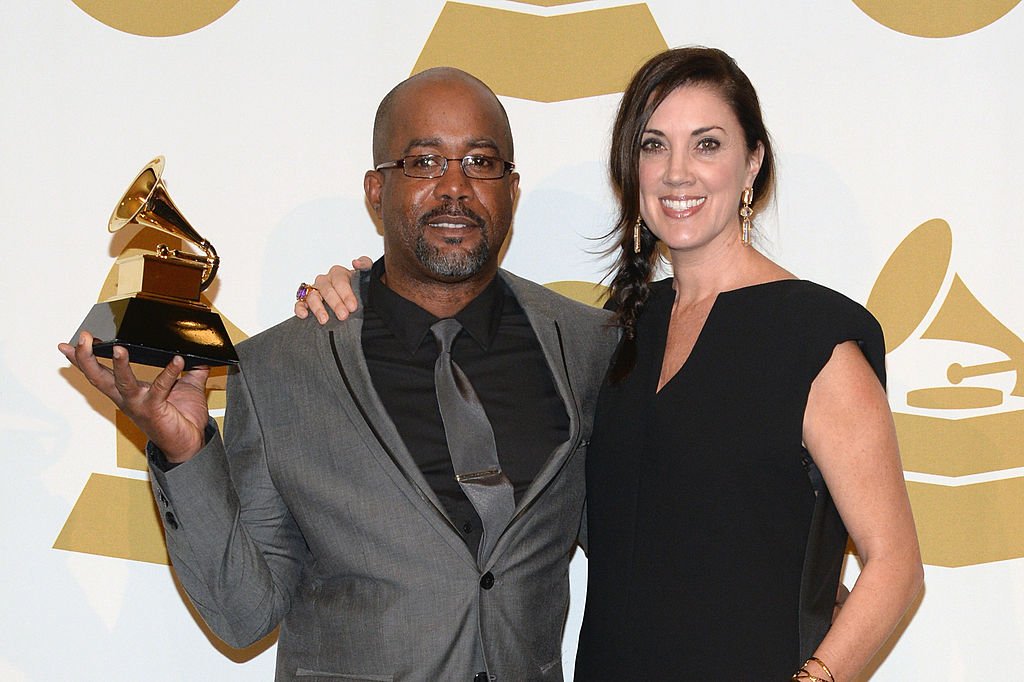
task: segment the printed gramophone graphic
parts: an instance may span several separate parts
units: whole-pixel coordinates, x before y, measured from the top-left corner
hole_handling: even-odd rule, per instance
[[[950,265],[953,241],[951,229],[945,221],[938,219],[925,222],[908,235],[885,264],[873,288],[867,304],[885,330],[890,379],[903,368],[918,370],[917,365],[937,365],[938,372],[912,372],[916,378],[932,383],[896,393],[890,380],[890,393],[908,485],[925,562],[932,565],[961,566],[1024,557],[1024,421],[1024,341],[989,312],[973,294]],[[913,345],[913,355],[903,352]]]
[[[596,9],[582,0],[519,0],[506,4],[521,10],[500,9],[467,2],[446,2],[412,70],[414,74],[435,66],[455,66],[480,77],[499,94],[539,102],[556,102],[621,92],[638,65],[654,54],[667,48],[667,44],[647,4],[629,1],[606,3]],[[487,34],[487,40],[466,41],[464,36]],[[614,49],[597,49],[593,47],[614,45]]]
[[[99,299],[79,329],[87,329],[100,339],[93,347],[97,355],[109,358],[114,343],[127,347],[131,361],[154,367],[135,366],[139,378],[149,379],[177,353],[185,358],[187,367],[202,364],[214,365],[207,385],[207,395],[212,415],[222,414],[225,403],[226,366],[238,362],[232,345],[247,337],[218,312],[203,292],[215,277],[219,260],[213,248],[185,219],[169,197],[162,179],[164,159],[159,157],[143,168],[117,205],[107,227],[112,233],[130,227],[143,227],[127,244],[116,260],[100,290]],[[92,472],[54,544],[53,548],[167,565],[168,559],[158,513],[146,479]],[[141,472],[148,471],[143,450],[147,439],[122,412],[114,411],[116,463],[119,468]],[[200,249],[201,255],[185,251],[185,241]]]

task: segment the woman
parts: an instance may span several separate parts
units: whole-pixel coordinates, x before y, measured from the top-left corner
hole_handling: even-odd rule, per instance
[[[625,332],[599,403],[588,459],[589,582],[577,670],[582,679],[619,679],[639,673],[686,679],[709,676],[723,679],[852,678],[885,640],[920,587],[920,560],[891,418],[884,393],[884,347],[879,326],[866,310],[843,296],[794,276],[749,246],[752,214],[771,200],[774,160],[755,91],[733,60],[720,51],[697,48],[666,51],[643,65],[625,92],[612,133],[611,175],[620,200],[618,267],[611,287],[616,322]],[[830,617],[846,540],[845,524],[864,563],[860,578],[834,624]],[[659,248],[668,250],[673,278],[650,284]]]
[[[750,246],[753,215],[772,199],[774,160],[754,89],[732,59],[718,49],[684,48],[658,54],[640,69],[625,91],[613,131],[610,172],[621,205],[615,234],[619,255],[611,293],[614,321],[624,332],[600,398],[588,458],[589,591],[576,669],[576,679],[849,680],[866,665],[919,591],[923,574],[891,416],[884,392],[884,347],[879,326],[865,309],[834,291],[798,279]],[[830,622],[848,530],[863,563],[861,575],[834,623]],[[673,277],[652,284],[653,268],[662,252],[671,261]],[[331,281],[343,289],[348,282],[337,276]]]

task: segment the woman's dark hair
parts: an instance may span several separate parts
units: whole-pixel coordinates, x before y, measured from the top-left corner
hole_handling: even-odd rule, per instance
[[[650,59],[636,73],[625,90],[614,124],[609,162],[611,179],[619,202],[618,222],[607,236],[613,240],[609,253],[618,252],[611,285],[610,303],[616,312],[612,322],[623,330],[623,339],[610,371],[610,381],[620,382],[634,367],[636,359],[636,321],[649,294],[652,276],[659,254],[656,237],[642,225],[639,253],[634,252],[633,228],[640,216],[639,181],[639,162],[642,134],[652,114],[668,95],[680,87],[696,85],[713,89],[733,111],[744,132],[747,149],[752,153],[761,143],[765,155],[753,184],[753,205],[761,209],[771,200],[775,182],[774,159],[770,140],[763,121],[758,97],[749,80],[731,57],[721,50],[704,47],[688,47],[667,50]],[[737,211],[741,201],[737,196]]]

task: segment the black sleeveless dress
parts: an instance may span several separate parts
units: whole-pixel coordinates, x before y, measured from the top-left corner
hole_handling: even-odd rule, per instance
[[[685,365],[656,393],[674,295],[670,279],[656,283],[637,323],[638,364],[622,384],[603,386],[587,458],[588,591],[576,665],[576,680],[787,680],[815,649],[829,628],[847,536],[824,482],[802,443],[802,422],[810,385],[839,343],[856,339],[884,385],[884,345],[879,325],[864,307],[827,288],[800,279],[772,282],[720,293]]]

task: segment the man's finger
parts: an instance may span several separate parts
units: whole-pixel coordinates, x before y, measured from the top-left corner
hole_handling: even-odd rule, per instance
[[[150,391],[150,395],[153,400],[159,402],[166,401],[178,378],[184,368],[184,360],[179,356],[175,355],[168,364],[154,379],[151,384]]]
[[[120,346],[114,346],[112,350],[114,385],[120,395],[126,400],[134,399],[142,388],[138,382],[130,366],[128,350]]]
[[[108,389],[113,389],[112,372],[98,362],[93,352],[93,337],[88,332],[84,331],[80,334],[78,342],[75,346],[73,363],[77,366],[90,383],[109,395]]]
[[[58,350],[71,362],[73,366],[77,367],[77,362],[75,356],[75,347],[67,343],[58,343]]]
[[[211,369],[207,366],[198,366],[189,370],[182,372],[178,379],[178,383],[185,384],[205,393],[206,385]]]

